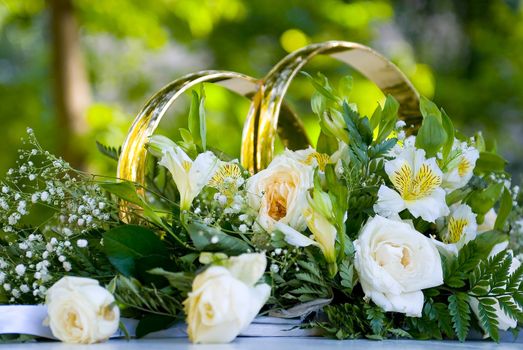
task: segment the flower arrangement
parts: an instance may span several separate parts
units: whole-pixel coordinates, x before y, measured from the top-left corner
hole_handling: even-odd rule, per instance
[[[196,343],[230,342],[260,314],[301,318],[303,328],[314,328],[326,336],[342,339],[366,337],[374,340],[395,337],[465,340],[472,328],[499,342],[500,330],[517,329],[523,318],[523,268],[519,259],[521,236],[521,196],[505,171],[505,162],[479,132],[471,138],[457,132],[445,111],[423,97],[420,101],[421,125],[416,136],[398,116],[399,103],[391,96],[368,117],[359,115],[357,106],[350,102],[351,78],[343,78],[336,89],[323,75],[310,79],[316,89],[310,104],[322,127],[315,149],[286,150],[274,158],[266,168],[254,174],[206,145],[204,94],[194,92],[187,129],[182,129],[179,143],[157,134],[149,138],[146,149],[153,158],[145,184],[99,177],[73,170],[66,162],[41,149],[31,129],[17,165],[1,183],[0,208],[0,301],[5,304],[47,304],[49,325],[55,337],[66,342],[92,343],[108,339],[117,328],[120,315],[138,320],[137,337],[186,321],[189,339]],[[105,155],[118,159],[118,150],[99,146]]]

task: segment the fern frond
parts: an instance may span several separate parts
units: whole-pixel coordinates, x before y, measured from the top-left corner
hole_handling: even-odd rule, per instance
[[[459,292],[451,295],[448,299],[449,303],[448,307],[450,315],[452,319],[453,328],[458,339],[462,342],[465,340],[468,334],[470,326],[470,307],[468,303],[469,297],[467,294]]]

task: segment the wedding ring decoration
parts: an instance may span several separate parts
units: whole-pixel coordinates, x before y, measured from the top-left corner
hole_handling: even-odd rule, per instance
[[[277,133],[285,146],[294,150],[308,147],[310,143],[301,122],[287,105],[283,104],[283,99],[292,80],[305,64],[318,55],[327,55],[351,66],[375,83],[386,94],[391,94],[400,103],[399,116],[409,125],[411,134],[417,129],[421,120],[418,106],[419,102],[419,95],[407,77],[391,62],[370,48],[360,44],[342,41],[328,41],[304,47],[290,54],[283,59],[261,80],[235,72],[210,70],[192,73],[170,83],[154,95],[145,105],[134,121],[123,144],[118,164],[117,177],[143,185],[145,181],[145,168],[147,152],[145,146],[149,138],[155,131],[170,105],[188,90],[201,83],[215,83],[243,96],[251,99],[251,105],[243,129],[241,151],[241,162],[244,167],[254,173],[266,167],[272,159],[275,140]]]

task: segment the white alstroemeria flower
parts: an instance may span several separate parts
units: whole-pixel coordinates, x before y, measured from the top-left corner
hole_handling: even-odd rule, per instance
[[[389,219],[379,216],[375,216],[366,223],[354,244],[355,250],[354,266],[358,274],[360,282],[366,298],[370,298],[377,305],[387,312],[400,312],[413,317],[421,317],[424,302],[423,289],[439,286],[443,283],[443,275],[440,255],[431,240],[416,230],[408,223]]]
[[[435,244],[445,252],[450,254],[457,255],[459,250],[467,243],[476,238],[478,229],[476,221],[476,214],[474,214],[469,206],[465,204],[456,204],[450,207],[450,215],[446,218],[442,219],[438,219],[437,224],[441,241],[434,239]]]
[[[479,151],[465,142],[460,142],[456,139],[452,151],[455,156],[446,167],[447,168],[443,175],[442,187],[448,192],[464,187],[469,182],[472,177],[476,162],[479,158]]]
[[[425,221],[432,222],[441,217],[449,214],[449,209],[445,200],[446,192],[441,188],[442,178],[442,173],[436,163],[435,158],[426,159],[424,150],[414,148],[409,146],[405,148],[398,154],[396,158],[385,163],[385,170],[393,185],[394,190],[382,184],[378,192],[378,200],[374,207],[376,213],[383,216],[390,217],[407,208],[415,218],[421,217]]]
[[[150,138],[148,146],[152,154],[160,158],[159,164],[167,168],[171,174],[178,190],[180,194],[180,206],[181,210],[189,210],[194,199],[208,183],[220,165],[219,159],[211,152],[205,152],[198,155],[194,161],[175,143],[164,136],[155,135]]]
[[[284,151],[284,155],[295,160],[300,162],[308,166],[312,166],[314,168],[318,167],[320,171],[324,171],[327,164],[331,163],[331,157],[327,154],[318,152],[313,148],[310,145],[307,149],[294,151],[287,149]]]

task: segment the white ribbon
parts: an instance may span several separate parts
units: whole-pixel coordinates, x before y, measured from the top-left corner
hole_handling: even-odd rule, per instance
[[[0,334],[26,334],[51,339],[56,339],[52,334],[50,328],[44,325],[44,321],[47,316],[47,307],[43,305],[2,305],[0,308]],[[314,335],[313,330],[299,329],[300,321],[270,317],[258,317],[253,322],[240,336],[257,337],[267,336],[274,337],[301,337]],[[186,326],[183,322],[171,328],[150,334],[146,337],[153,338],[170,338],[187,337]],[[122,318],[121,320],[127,330],[131,336],[135,336],[135,331],[138,321],[133,319]],[[116,338],[125,337],[125,332],[119,330],[110,338]]]

